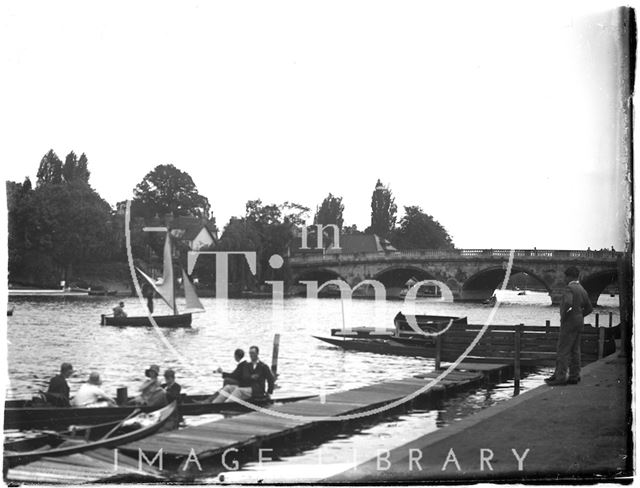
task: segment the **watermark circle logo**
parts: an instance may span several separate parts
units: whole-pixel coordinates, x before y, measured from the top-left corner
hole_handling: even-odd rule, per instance
[[[310,422],[332,422],[353,420],[382,413],[400,406],[426,393],[458,367],[476,346],[493,321],[501,303],[496,300],[483,326],[471,342],[456,360],[434,378],[418,389],[396,400],[375,408],[355,413],[339,415],[320,415],[314,416],[293,414],[259,406],[235,397],[234,401],[251,410],[273,416],[291,420]],[[137,277],[131,249],[130,214],[131,201],[127,199],[125,215],[125,229],[126,247],[129,269],[136,293],[143,307],[146,303]],[[153,315],[148,310],[147,314],[152,327],[163,344],[181,363],[187,371],[198,371],[199,369],[194,365],[169,342],[160,329]],[[505,289],[511,274],[515,250],[511,250],[505,268],[505,276],[501,288]],[[325,403],[325,394],[318,394],[318,407]],[[274,258],[272,265],[282,265],[282,261]],[[227,392],[221,391],[222,396]]]

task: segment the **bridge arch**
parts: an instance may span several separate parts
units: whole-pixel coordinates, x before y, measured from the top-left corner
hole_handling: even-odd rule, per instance
[[[319,286],[328,281],[333,280],[339,280],[348,281],[336,271],[329,268],[314,268],[302,272],[302,273],[295,275],[293,281],[294,284],[298,284],[302,281],[317,281]]]
[[[394,288],[397,291],[401,290],[409,280],[413,279],[417,281],[428,280],[435,280],[436,278],[430,273],[421,267],[410,265],[399,264],[390,266],[375,274],[372,279],[379,281],[385,286],[388,295],[393,295]]]
[[[499,288],[504,280],[506,272],[506,266],[492,266],[483,269],[466,279],[462,286],[461,299],[469,301],[483,301],[491,297],[495,289]],[[520,266],[512,266],[510,280],[517,275],[523,274],[533,278],[534,282],[540,285],[551,295],[552,289],[550,284],[531,270]]]
[[[618,272],[617,268],[612,268],[610,269],[601,270],[590,274],[580,280],[581,283],[587,292],[592,303],[596,305],[600,296],[608,286],[618,283]]]

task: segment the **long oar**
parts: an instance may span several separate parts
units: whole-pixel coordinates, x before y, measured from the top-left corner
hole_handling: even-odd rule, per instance
[[[103,440],[107,438],[113,433],[116,431],[128,420],[141,412],[141,409],[137,408],[132,412],[132,413],[120,422],[105,435],[101,438],[98,440]]]

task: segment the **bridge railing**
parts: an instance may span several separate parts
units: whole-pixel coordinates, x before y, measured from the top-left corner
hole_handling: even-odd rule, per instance
[[[324,254],[314,253],[304,253],[292,255],[289,260],[293,263],[316,263],[348,261],[364,261],[418,259],[454,259],[462,257],[477,258],[508,258],[511,253],[511,249],[456,249],[454,250],[405,250],[380,253],[338,253],[332,252]],[[582,259],[615,260],[621,253],[609,250],[594,251],[590,250],[560,250],[518,249],[514,251],[514,258]]]

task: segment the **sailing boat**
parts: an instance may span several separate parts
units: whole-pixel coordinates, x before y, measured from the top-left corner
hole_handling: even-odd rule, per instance
[[[192,313],[203,312],[204,308],[197,295],[195,288],[189,279],[187,273],[182,269],[182,280],[185,292],[186,308],[182,313],[178,313],[178,309],[176,304],[174,274],[173,269],[171,240],[169,232],[167,232],[165,242],[163,256],[163,276],[162,283],[158,284],[140,269],[136,268],[141,275],[154,289],[173,311],[172,315],[157,315],[152,317],[159,327],[174,328],[191,326],[192,318]],[[115,317],[102,314],[101,319],[101,325],[120,326],[152,326],[149,316]]]

